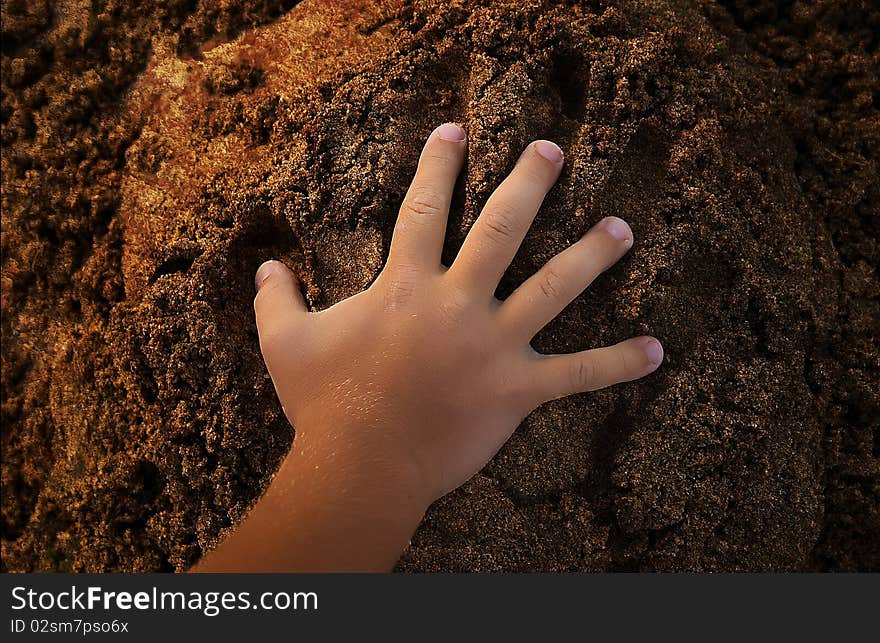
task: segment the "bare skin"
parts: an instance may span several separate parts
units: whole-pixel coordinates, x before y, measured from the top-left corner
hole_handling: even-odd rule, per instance
[[[490,197],[451,267],[441,265],[441,254],[452,191],[466,154],[465,130],[447,123],[430,134],[398,218],[386,267],[367,290],[320,312],[309,313],[294,274],[278,261],[267,262],[257,270],[255,308],[262,353],[288,420],[297,428],[294,445],[267,491],[240,525],[195,567],[193,571],[388,571],[393,567],[431,503],[466,482],[488,462],[530,412],[545,401],[641,378],[657,369],[664,351],[656,338],[636,337],[612,346],[566,355],[539,355],[529,344],[534,335],[633,246],[630,226],[614,216],[601,220],[584,237],[554,258],[502,303],[493,294],[563,165],[563,153],[550,141],[535,141],[526,148],[511,173]]]

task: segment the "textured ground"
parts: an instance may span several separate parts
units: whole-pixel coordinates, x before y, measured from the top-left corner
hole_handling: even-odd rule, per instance
[[[531,138],[553,138],[566,150],[567,167],[499,292],[500,297],[607,213],[629,220],[638,241],[631,255],[538,336],[535,346],[546,353],[577,350],[649,331],[663,340],[668,361],[648,380],[550,404],[534,412],[481,475],[433,507],[399,566],[404,570],[880,570],[880,157],[880,11],[872,2],[657,1],[575,2],[333,2],[254,0],[151,2],[3,0],[2,548],[4,569],[165,570],[186,568],[257,498],[293,439],[260,361],[251,310],[252,273],[264,258],[282,258],[301,275],[312,306],[322,308],[366,286],[382,265],[396,211],[425,136],[443,119],[469,128],[469,162],[454,203],[446,252],[452,257],[484,200]]]

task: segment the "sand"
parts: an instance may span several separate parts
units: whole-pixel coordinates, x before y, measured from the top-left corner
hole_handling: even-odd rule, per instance
[[[152,3],[3,1],[2,550],[4,570],[184,570],[237,521],[264,489],[293,440],[260,358],[251,306],[253,272],[264,259],[280,258],[297,271],[312,309],[323,308],[366,287],[382,267],[397,209],[426,135],[442,120],[460,121],[469,131],[468,163],[453,204],[444,258],[451,260],[484,201],[530,139],[551,137],[566,150],[567,166],[498,292],[500,298],[606,214],[626,218],[637,237],[633,252],[535,338],[541,352],[574,351],[649,332],[664,341],[667,359],[662,369],[646,380],[547,404],[532,414],[482,474],[433,506],[398,567],[403,571],[880,570],[880,234],[880,92],[880,11],[863,2],[689,2],[325,2],[259,1]]]

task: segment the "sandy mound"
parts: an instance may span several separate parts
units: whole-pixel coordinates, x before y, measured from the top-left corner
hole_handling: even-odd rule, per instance
[[[78,94],[60,106],[27,103],[66,66],[56,46],[52,65],[18,82],[4,80],[4,188],[3,559],[8,569],[181,569],[242,514],[267,482],[292,439],[259,356],[251,306],[253,272],[264,258],[281,258],[299,273],[313,307],[322,308],[367,286],[382,266],[396,212],[425,136],[442,120],[457,120],[469,129],[469,161],[454,203],[446,252],[451,259],[486,198],[530,139],[551,137],[566,150],[567,166],[500,289],[501,297],[606,214],[624,217],[637,235],[633,253],[541,333],[534,344],[544,353],[578,350],[649,332],[663,339],[668,362],[648,380],[546,405],[530,416],[481,476],[434,506],[400,565],[406,570],[698,570],[877,569],[880,564],[877,222],[878,87],[877,10],[859,15],[853,2],[780,13],[759,3],[634,2],[593,3],[427,2],[305,3],[282,15],[283,3],[256,3],[230,15],[204,7],[147,26],[110,15],[122,34],[107,47],[129,52],[150,34],[149,58],[117,69],[101,58],[75,76],[87,95],[116,74],[120,99],[76,112]],[[61,42],[66,31],[21,20],[3,68],[16,69],[29,42]],[[79,147],[51,158],[48,144],[64,124]],[[66,184],[58,178],[72,154],[77,163]]]

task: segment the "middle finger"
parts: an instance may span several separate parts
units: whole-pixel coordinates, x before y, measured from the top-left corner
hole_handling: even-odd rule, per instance
[[[548,191],[558,179],[563,163],[563,153],[553,142],[540,140],[532,143],[524,151],[513,170],[489,198],[483,210],[467,236],[449,274],[466,286],[492,295],[498,283],[512,260]]]

